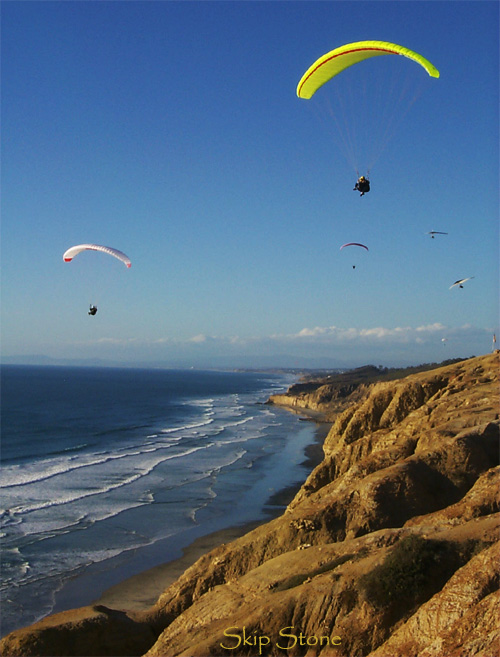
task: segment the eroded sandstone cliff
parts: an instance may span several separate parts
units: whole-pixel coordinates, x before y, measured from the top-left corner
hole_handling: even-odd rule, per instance
[[[205,555],[164,592],[152,609],[139,614],[93,606],[52,616],[33,626],[12,633],[2,641],[3,655],[142,655],[162,657],[220,655],[312,655],[347,657],[446,656],[500,655],[500,631],[498,627],[499,550],[499,354],[464,361],[397,380],[360,386],[343,396],[343,407],[324,443],[324,461],[316,467],[284,514],[246,535]],[[332,403],[339,412],[337,396]]]

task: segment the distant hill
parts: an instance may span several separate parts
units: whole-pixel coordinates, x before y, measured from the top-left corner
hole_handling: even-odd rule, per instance
[[[336,372],[325,375],[317,376],[310,374],[303,376],[299,382],[292,385],[286,393],[272,396],[269,403],[290,407],[299,410],[324,414],[326,420],[333,420],[338,412],[343,408],[345,400],[349,398],[350,404],[359,401],[371,385],[377,382],[396,380],[412,374],[429,371],[444,366],[459,363],[463,359],[457,359],[439,364],[425,364],[403,368],[388,368],[369,365],[342,372]]]

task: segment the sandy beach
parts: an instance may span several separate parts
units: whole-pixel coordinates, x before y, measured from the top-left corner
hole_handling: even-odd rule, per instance
[[[266,505],[267,519],[262,520],[220,530],[198,538],[185,548],[181,557],[159,565],[127,578],[106,590],[93,602],[117,609],[144,610],[152,606],[167,587],[175,581],[193,564],[202,556],[218,546],[232,541],[247,533],[268,520],[281,514],[300,488],[303,482],[297,483],[273,494]],[[331,426],[331,423],[322,423],[317,421],[314,441],[306,448],[304,464],[310,472],[323,458],[322,445]]]

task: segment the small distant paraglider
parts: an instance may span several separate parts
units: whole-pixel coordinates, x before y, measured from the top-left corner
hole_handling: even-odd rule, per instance
[[[70,262],[79,254],[85,251],[97,251],[114,257],[124,263],[127,268],[131,268],[131,262],[127,255],[120,251],[114,248],[95,244],[81,244],[68,248],[63,255],[64,262]],[[96,305],[90,304],[88,312],[88,315],[95,316],[98,310]]]
[[[364,249],[369,252],[369,248],[365,245],[361,243],[353,242],[349,242],[351,243],[346,243],[341,246],[339,250],[342,250],[347,247],[359,247]],[[357,265],[352,265],[352,268],[355,269]]]
[[[435,235],[448,235],[448,233],[447,232],[437,231],[429,231],[427,234],[431,236],[432,239],[436,238],[435,237]]]
[[[465,282],[474,278],[474,276],[466,278],[463,279],[460,279],[456,281],[451,285],[449,289],[451,289],[456,286],[460,287],[458,288],[463,288],[463,285]]]

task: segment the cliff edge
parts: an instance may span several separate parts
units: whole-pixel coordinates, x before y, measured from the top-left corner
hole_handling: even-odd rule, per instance
[[[499,355],[494,354],[475,358],[390,381],[367,382],[318,402],[321,386],[312,391],[298,391],[303,407],[286,400],[288,406],[315,409],[336,418],[324,444],[324,455],[284,514],[229,544],[222,545],[202,557],[162,594],[154,607],[145,612],[136,613],[96,606],[55,614],[30,627],[13,632],[1,641],[2,655],[143,655],[160,657],[222,655],[290,655],[359,657],[438,657],[495,656],[500,654],[499,603],[499,435]]]

